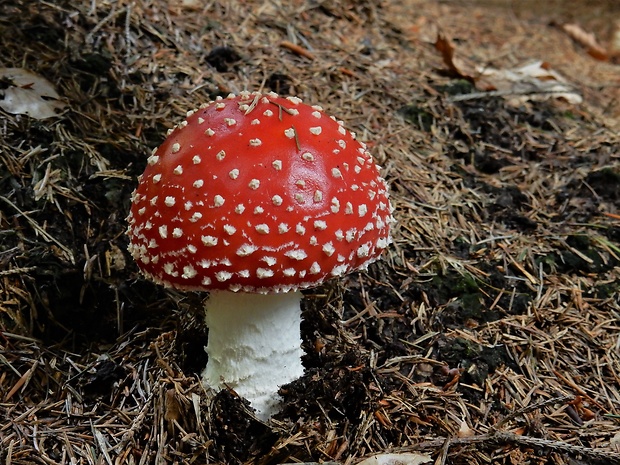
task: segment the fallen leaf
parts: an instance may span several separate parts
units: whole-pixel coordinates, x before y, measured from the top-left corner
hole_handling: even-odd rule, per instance
[[[392,454],[378,454],[365,459],[356,465],[416,465],[428,463],[432,461],[431,456],[412,453],[403,453],[399,454],[396,453]]]
[[[552,98],[561,98],[572,104],[582,103],[582,98],[568,82],[558,73],[551,69],[550,65],[543,61],[535,61],[522,67],[510,69],[496,69],[476,64],[471,60],[464,59],[457,56],[457,49],[447,35],[439,30],[434,46],[440,53],[450,75],[468,80],[478,89],[483,92],[479,94],[471,94],[477,97],[484,96],[485,92],[494,91],[512,103],[519,104],[529,100],[534,101],[546,100]],[[468,95],[458,96],[455,100],[467,99]]]
[[[14,114],[24,114],[36,119],[43,119],[58,116],[58,112],[65,108],[66,104],[60,100],[60,97],[52,84],[44,78],[25,69],[19,68],[0,68],[0,80],[9,86],[0,91],[0,108],[9,113]]]
[[[609,60],[609,55],[606,49],[597,42],[595,34],[590,32],[586,32],[581,26],[573,23],[561,25],[562,30],[568,34],[572,39],[584,47],[589,55],[598,60],[605,61]]]
[[[469,80],[473,83],[475,81],[478,74],[475,69],[475,65],[469,61],[455,55],[455,47],[449,37],[439,30],[436,40],[434,44],[435,48],[439,51],[442,57],[443,61],[451,75]]]
[[[499,91],[505,93],[504,97],[515,103],[520,103],[524,101],[539,101],[551,98],[561,98],[572,104],[580,104],[583,99],[567,81],[558,73],[552,69],[548,63],[541,61],[536,61],[521,67],[512,69],[496,69],[490,68],[480,69],[480,73]]]
[[[175,389],[171,388],[166,391],[165,396],[165,408],[164,419],[168,421],[179,421],[181,417],[180,406],[178,399],[177,401],[176,393]]]

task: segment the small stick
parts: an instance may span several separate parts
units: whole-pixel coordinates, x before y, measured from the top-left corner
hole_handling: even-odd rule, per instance
[[[352,77],[358,77],[358,74],[352,70],[348,68],[344,67],[341,67],[340,70],[341,73],[347,76]]]
[[[308,60],[313,60],[316,58],[315,55],[308,50],[300,46],[289,41],[281,41],[280,46],[289,50],[298,55],[310,59]]]
[[[491,447],[500,444],[540,449],[546,449],[571,456],[579,456],[593,460],[601,461],[607,464],[620,465],[620,453],[611,450],[596,448],[591,448],[559,441],[545,439],[519,435],[509,432],[498,432],[500,431],[489,434],[485,434],[473,436],[465,438],[439,438],[414,445],[393,450],[391,452],[404,452],[443,448],[448,441],[449,447],[454,446],[466,446],[478,444],[482,447]]]

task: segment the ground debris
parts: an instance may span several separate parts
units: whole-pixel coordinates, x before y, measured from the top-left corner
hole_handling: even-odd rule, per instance
[[[333,2],[199,2],[162,0],[111,2],[5,0],[0,11],[2,66],[27,69],[51,82],[66,105],[61,113],[44,121],[0,110],[0,462],[21,465],[36,463],[198,463],[253,464],[318,463],[355,464],[374,456],[429,454],[436,465],[618,463],[620,266],[620,159],[611,64],[572,53],[567,36],[551,24],[471,2],[337,0]],[[234,392],[210,393],[199,382],[207,336],[201,313],[203,295],[164,290],[142,279],[126,250],[125,221],[133,188],[150,152],[188,111],[211,99],[246,89],[296,94],[340,118],[367,143],[389,181],[398,224],[390,251],[369,270],[307,292],[302,326],[305,376],[282,388],[283,408],[269,423],[262,423]],[[551,63],[584,97],[581,104],[553,100],[513,102],[491,95],[472,97],[472,82],[440,74],[442,60],[422,31],[435,22],[457,42],[461,54],[495,69],[511,69],[535,59]]]

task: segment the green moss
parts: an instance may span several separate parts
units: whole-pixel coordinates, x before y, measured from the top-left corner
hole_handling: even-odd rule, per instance
[[[418,128],[426,132],[430,131],[434,120],[433,116],[427,111],[421,107],[415,104],[410,104],[412,105],[407,105],[399,109],[398,112],[406,121],[412,124]]]
[[[482,297],[480,293],[469,293],[463,295],[460,299],[461,304],[464,310],[468,313],[473,317],[479,318],[481,317],[482,303]]]
[[[478,293],[479,289],[479,286],[475,279],[470,273],[465,273],[459,276],[462,279],[456,279],[453,288],[455,292],[459,293]]]
[[[576,249],[581,251],[585,251],[589,248],[591,244],[590,239],[587,235],[583,234],[577,234],[569,236],[566,240],[566,243],[570,246]]]
[[[457,79],[449,82],[448,84],[437,87],[437,90],[451,96],[466,94],[471,93],[475,91],[473,84],[469,81],[465,79]]]
[[[595,299],[604,299],[602,300],[608,299],[620,293],[620,282],[615,281],[601,284],[595,286],[593,291]]]
[[[466,361],[471,361],[471,359],[476,358],[481,352],[481,346],[473,342],[463,338],[457,337],[444,347],[441,352],[442,359],[453,366],[457,366]]]

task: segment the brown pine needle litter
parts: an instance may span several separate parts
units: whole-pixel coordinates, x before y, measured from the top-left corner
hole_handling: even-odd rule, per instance
[[[620,138],[617,132],[617,66],[592,60],[547,21],[519,19],[512,12],[460,2],[343,0],[243,2],[167,0],[33,2],[29,0],[4,0],[0,9],[0,67],[27,69],[53,83],[66,105],[59,116],[41,120],[0,111],[0,464],[275,464],[308,462],[354,464],[375,453],[428,452],[435,464],[620,464]],[[199,310],[205,296],[164,290],[142,279],[126,250],[125,221],[131,192],[150,152],[187,111],[216,96],[248,89],[294,94],[340,118],[367,143],[389,181],[398,224],[389,253],[368,270],[307,293],[303,329],[306,375],[282,389],[283,409],[269,424],[260,423],[235,392],[209,393],[199,383],[207,334]],[[554,98],[514,102],[445,75],[443,61],[433,46],[437,25],[459,45],[455,52],[473,62],[509,69],[529,60],[545,60],[562,74],[585,99],[579,106]],[[13,84],[0,78],[0,97]]]

